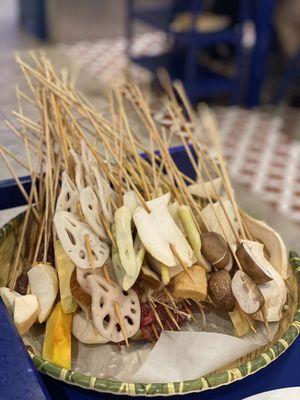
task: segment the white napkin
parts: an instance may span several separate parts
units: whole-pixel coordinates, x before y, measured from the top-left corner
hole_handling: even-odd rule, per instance
[[[261,334],[256,335],[255,340],[241,339],[224,334],[204,332],[190,332],[183,331],[177,332],[163,331],[157,343],[142,366],[132,377],[133,382],[149,383],[154,382],[161,383],[195,379],[207,374],[252,351],[267,342],[265,336]]]

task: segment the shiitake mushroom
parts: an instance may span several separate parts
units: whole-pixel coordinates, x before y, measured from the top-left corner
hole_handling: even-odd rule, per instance
[[[234,310],[235,303],[235,299],[232,292],[231,285],[231,278],[229,272],[224,269],[212,272],[208,284],[209,294],[214,304],[218,309],[229,312]]]
[[[232,260],[232,255],[231,257],[230,249],[228,244],[221,235],[215,232],[206,232],[201,234],[201,250],[205,258],[215,267],[219,269],[222,269],[229,265]]]

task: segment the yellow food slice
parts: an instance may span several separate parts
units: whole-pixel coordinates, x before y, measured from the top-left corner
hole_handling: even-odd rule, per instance
[[[71,332],[72,314],[66,314],[63,312],[62,303],[58,302],[55,306],[47,321],[46,325],[46,329],[42,355],[44,359],[57,365],[64,368],[69,369],[71,368]]]
[[[173,278],[173,287],[172,292],[175,297],[182,298],[189,298],[201,301],[205,300],[207,293],[207,283],[206,270],[201,264],[195,264],[188,269],[188,274],[184,271],[180,273]]]

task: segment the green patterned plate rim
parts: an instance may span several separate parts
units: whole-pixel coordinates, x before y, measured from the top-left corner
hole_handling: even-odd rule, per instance
[[[251,361],[244,362],[229,370],[196,379],[179,382],[157,383],[146,384],[115,381],[93,377],[59,367],[28,351],[36,367],[42,372],[56,379],[85,388],[102,392],[134,396],[167,396],[179,394],[185,394],[212,389],[229,384],[253,374],[265,367],[280,356],[295,340],[298,336],[300,332],[300,307],[296,311],[294,319],[281,338],[266,351],[261,354]],[[0,229],[0,243],[4,240],[9,232],[20,224],[23,215],[19,215]],[[289,256],[290,262],[296,273],[300,272],[300,258],[295,251],[290,251]]]

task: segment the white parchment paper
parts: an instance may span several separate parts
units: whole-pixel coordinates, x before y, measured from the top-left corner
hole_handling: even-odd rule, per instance
[[[117,379],[121,381],[146,383],[159,382],[179,381],[198,378],[215,370],[267,343],[263,324],[257,324],[257,334],[252,333],[241,339],[233,336],[232,325],[230,321],[214,313],[209,313],[206,317],[206,331],[191,323],[186,324],[184,331],[176,332],[164,331],[155,345],[144,342],[131,343],[128,350],[124,345],[120,348],[114,344],[96,345],[84,345],[73,338],[72,345],[72,369],[80,373],[101,378]],[[23,338],[25,344],[30,346],[36,354],[41,354],[44,332],[44,327],[36,325]],[[275,334],[278,324],[270,324],[271,336]]]

